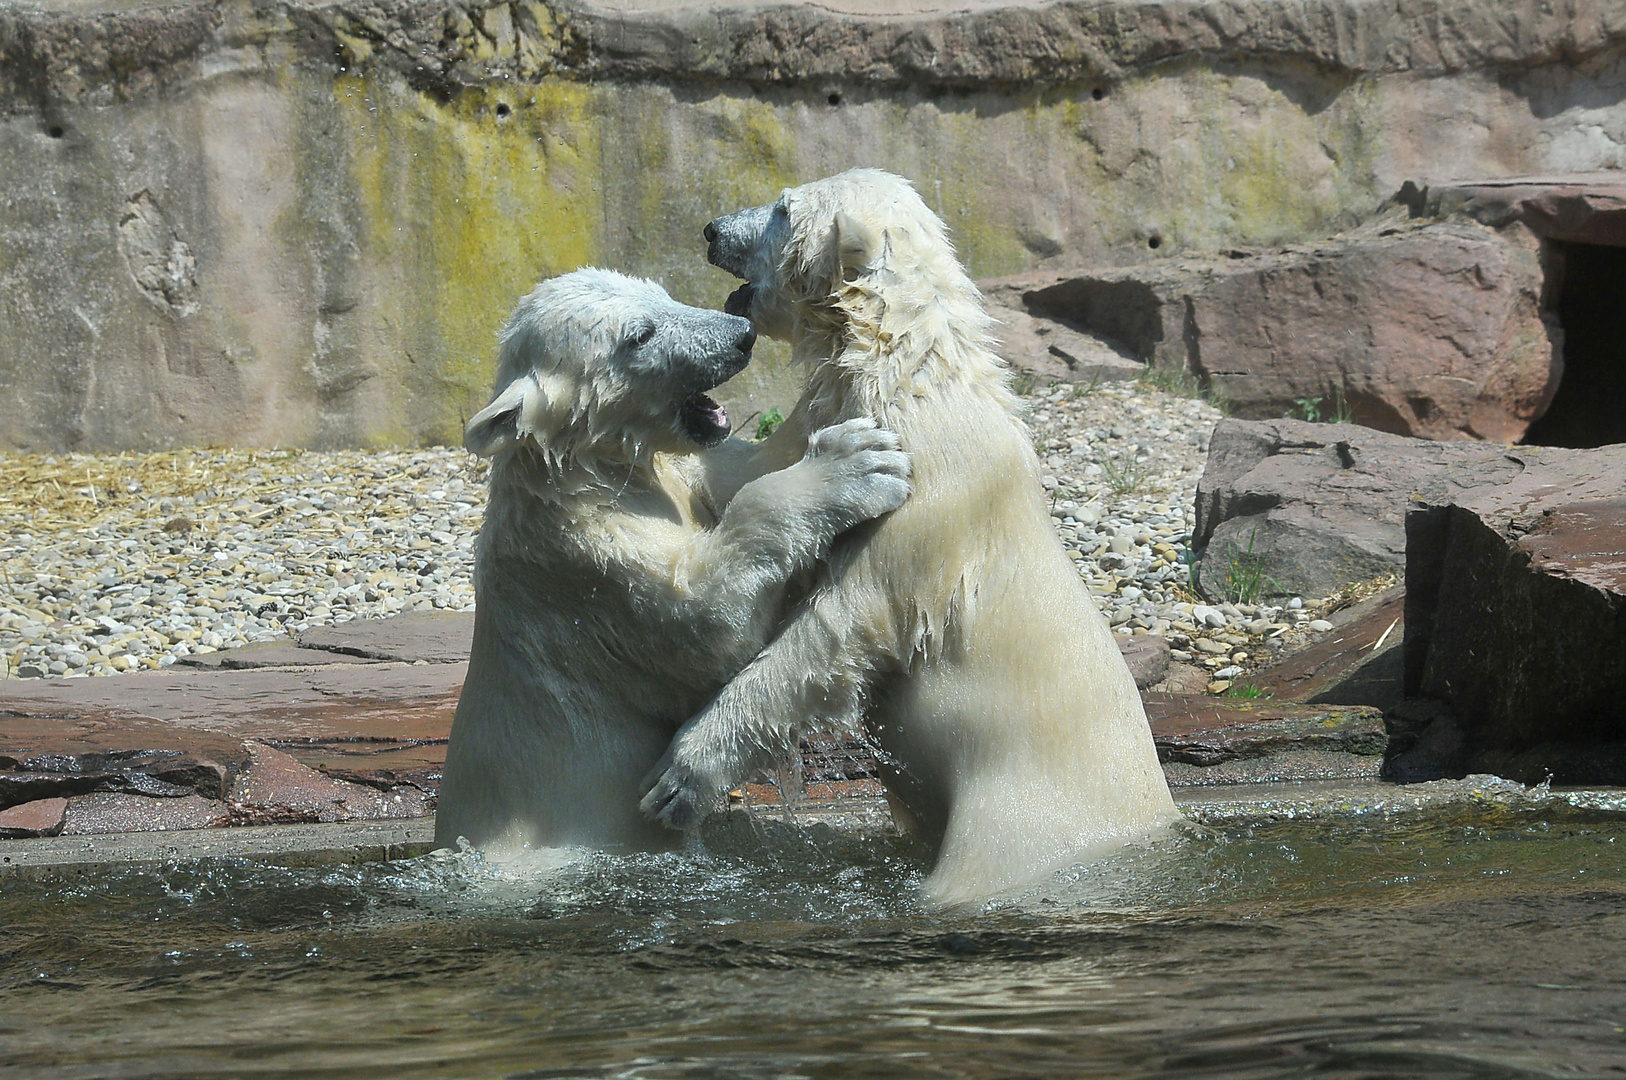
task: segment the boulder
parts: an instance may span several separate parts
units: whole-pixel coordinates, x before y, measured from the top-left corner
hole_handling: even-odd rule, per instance
[[[1060,320],[1035,316],[1009,302],[1017,297],[990,297],[989,313],[996,321],[995,333],[1001,345],[1000,355],[1016,368],[1046,382],[1070,382],[1088,385],[1097,382],[1135,380],[1147,371],[1147,365],[1128,354],[1125,349],[1098,335],[1082,331]]]
[[[1296,410],[1332,416],[1343,410],[1363,425],[1400,435],[1514,442],[1550,404],[1562,369],[1556,324],[1542,306],[1544,280],[1537,239],[1519,225],[1499,232],[1474,223],[1414,223],[1393,215],[1326,242],[1078,273],[1052,273],[984,283],[995,301],[1102,339],[1125,355],[1169,373],[1190,374],[1244,417],[1280,416]]]
[[[1114,635],[1117,644],[1130,670],[1138,688],[1144,691],[1161,682],[1169,672],[1170,662],[1170,647],[1166,637],[1150,634],[1136,635]]]
[[[1405,512],[1414,496],[1436,503],[1448,500],[1454,493],[1510,481],[1522,471],[1524,461],[1574,452],[1541,448],[1508,449],[1467,442],[1440,442],[1396,436],[1353,424],[1315,424],[1285,419],[1258,421],[1225,419],[1215,429],[1197,496],[1193,548],[1199,552],[1198,585],[1210,598],[1233,594],[1252,577],[1262,595],[1324,596],[1345,585],[1404,570],[1406,560]]]
[[[1461,731],[1469,771],[1494,771],[1514,779],[1620,783],[1626,780],[1626,500],[1626,445],[1587,451],[1551,451],[1525,458],[1520,474],[1504,484],[1465,492],[1447,500],[1424,500],[1407,515],[1405,686],[1406,697],[1441,703]]]

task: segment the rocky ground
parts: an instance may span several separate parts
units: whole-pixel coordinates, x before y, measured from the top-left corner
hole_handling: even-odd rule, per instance
[[[0,647],[6,678],[98,676],[171,665],[185,657],[286,636],[317,625],[413,610],[471,608],[472,548],[484,505],[484,464],[457,448],[414,451],[177,451],[147,455],[0,456]],[[1218,412],[1205,402],[1137,382],[1030,390],[1030,417],[1058,532],[1117,634],[1161,634],[1172,643],[1175,659],[1204,663],[1221,691],[1303,627],[1321,630],[1312,602],[1296,598],[1279,608],[1239,602],[1205,605],[1190,591],[1187,549],[1194,523],[1193,497]]]

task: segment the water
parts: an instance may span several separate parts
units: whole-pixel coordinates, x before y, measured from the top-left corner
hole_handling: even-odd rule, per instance
[[[1212,829],[1060,875],[1028,895],[975,912],[925,912],[913,897],[925,867],[905,841],[745,820],[707,830],[702,849],[659,857],[546,852],[504,865],[467,853],[378,866],[293,870],[216,863],[113,872],[68,884],[0,880],[0,1076],[9,1077],[980,1077],[1472,1077],[1621,1076],[1626,1058],[1626,798],[1540,794],[1410,807],[1354,807],[1307,817],[1280,806],[1208,814]]]

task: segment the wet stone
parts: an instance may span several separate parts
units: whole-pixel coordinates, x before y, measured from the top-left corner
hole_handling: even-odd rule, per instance
[[[36,800],[0,810],[0,838],[11,839],[58,835],[62,832],[68,800],[58,797]]]
[[[165,799],[156,799],[127,794],[101,792],[74,798],[68,801],[65,823],[61,833],[65,835],[90,835],[112,833],[201,829],[224,824],[227,818],[227,808],[224,802],[195,795]]]

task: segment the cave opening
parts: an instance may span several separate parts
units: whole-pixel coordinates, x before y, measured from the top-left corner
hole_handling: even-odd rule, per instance
[[[1557,312],[1563,331],[1563,371],[1556,394],[1546,413],[1529,427],[1524,439],[1525,444],[1583,448],[1626,442],[1626,248],[1575,243],[1557,243],[1555,255],[1560,278]]]

